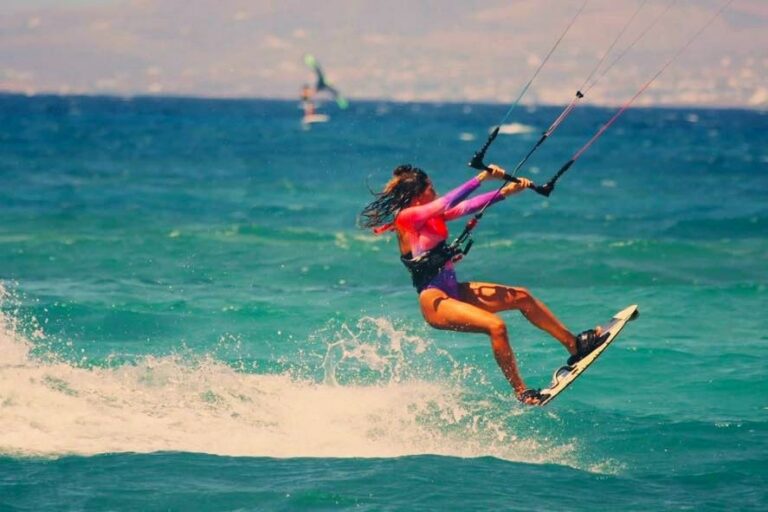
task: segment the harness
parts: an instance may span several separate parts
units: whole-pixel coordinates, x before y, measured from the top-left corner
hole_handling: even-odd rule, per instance
[[[439,244],[414,259],[411,252],[401,255],[401,261],[407,269],[411,275],[413,286],[418,290],[425,288],[440,272],[449,261],[458,261],[466,253],[456,244],[447,245],[445,241],[441,241]]]

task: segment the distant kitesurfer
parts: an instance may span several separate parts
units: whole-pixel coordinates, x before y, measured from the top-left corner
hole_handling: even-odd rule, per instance
[[[414,286],[418,292],[421,311],[428,324],[435,328],[464,332],[481,332],[489,336],[496,361],[521,402],[532,405],[541,403],[542,397],[538,390],[527,388],[519,373],[504,321],[496,313],[507,310],[519,310],[532,324],[548,333],[564,345],[570,354],[569,364],[576,362],[598,347],[605,339],[599,327],[574,335],[537,299],[526,288],[481,282],[458,282],[453,263],[458,253],[446,242],[448,235],[446,222],[477,212],[488,203],[496,203],[531,186],[532,182],[525,178],[518,178],[498,190],[467,198],[486,179],[503,179],[506,171],[494,165],[442,197],[438,197],[427,174],[419,168],[408,165],[401,165],[394,169],[393,176],[376,198],[361,211],[360,226],[374,229],[377,235],[393,230],[397,236],[402,261],[411,273]]]
[[[311,88],[308,84],[304,84],[302,88],[301,95],[301,106],[304,112],[305,117],[311,116],[315,114],[315,105],[313,99],[316,92],[315,90]]]

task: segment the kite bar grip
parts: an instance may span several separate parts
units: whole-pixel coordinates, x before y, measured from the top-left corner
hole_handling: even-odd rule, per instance
[[[474,154],[472,160],[467,164],[471,167],[478,170],[491,172],[490,167],[483,162],[487,150],[498,134],[501,126],[497,126],[491,133],[488,139],[481,149]],[[554,188],[554,182],[552,181],[542,186],[532,185],[530,188],[539,194],[548,197]],[[519,183],[519,178],[505,173],[503,181]]]
[[[535,192],[545,197],[549,197],[549,196],[554,189],[554,185],[552,182],[548,182],[547,184],[541,185],[532,184],[529,188]],[[505,174],[503,179],[506,181],[519,183],[519,178],[512,176],[508,174]]]
[[[554,189],[554,183],[549,182],[543,185],[534,185],[530,188],[537,193],[545,197],[549,197],[549,196]]]
[[[497,126],[491,133],[488,139],[481,149],[474,154],[471,160],[468,164],[471,167],[478,170],[490,170],[487,165],[483,162],[486,152],[493,141],[494,141],[498,134],[501,126]]]

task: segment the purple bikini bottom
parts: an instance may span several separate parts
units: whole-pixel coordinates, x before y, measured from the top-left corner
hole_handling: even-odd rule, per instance
[[[459,284],[457,280],[456,273],[452,267],[444,267],[427,285],[417,290],[418,294],[426,289],[433,288],[443,291],[450,297],[455,299],[459,299]]]

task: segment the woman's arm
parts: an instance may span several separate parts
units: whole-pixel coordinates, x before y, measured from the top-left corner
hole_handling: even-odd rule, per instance
[[[499,190],[485,193],[464,201],[447,210],[444,215],[446,222],[462,216],[469,215],[481,210],[487,204],[489,206],[498,202],[513,194],[518,193],[532,186],[532,182],[526,178],[520,177],[517,182],[510,182]]]
[[[426,204],[409,207],[401,211],[397,217],[397,222],[399,226],[406,228],[418,227],[430,218],[443,213],[448,209],[452,207],[477,189],[487,174],[484,170],[477,176],[473,178],[444,195]]]
[[[444,215],[446,222],[463,216],[472,214],[480,210],[486,206],[487,203],[489,206],[502,200],[506,197],[499,190],[488,192],[463,201],[445,211]]]

